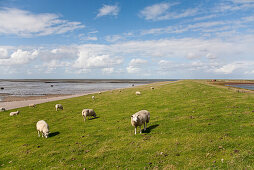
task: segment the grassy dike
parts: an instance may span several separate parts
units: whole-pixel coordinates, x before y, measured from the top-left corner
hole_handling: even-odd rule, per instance
[[[0,113],[0,168],[15,169],[36,169],[51,168],[70,169],[74,168],[79,169],[85,168],[90,169],[142,169],[146,168],[171,169],[179,169],[188,168],[193,169],[216,168],[222,169],[229,168],[243,168],[254,167],[254,94],[238,93],[227,88],[221,88],[207,84],[202,81],[185,80],[168,84],[158,83],[154,84],[155,89],[151,90],[149,85],[125,89],[120,92],[118,90],[95,94],[96,100],[92,102],[91,95],[41,104],[34,108],[23,107],[19,109],[20,115],[13,117],[9,116],[10,111]],[[147,131],[142,134],[134,135],[134,128],[130,123],[130,115],[142,109],[147,109],[151,114],[151,119]],[[50,126],[51,135],[48,139],[38,138],[35,125],[37,121],[44,119]],[[93,108],[100,118],[88,120],[84,123],[81,113],[83,108]],[[64,110],[56,112],[54,106],[58,102],[64,106]],[[134,91],[140,90],[142,95],[136,96]]]

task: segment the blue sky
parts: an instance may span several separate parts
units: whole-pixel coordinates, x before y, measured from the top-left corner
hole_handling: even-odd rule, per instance
[[[176,1],[142,0],[124,0],[120,1],[86,0],[0,0],[0,78],[170,78],[205,78],[254,79],[254,0],[180,0]]]

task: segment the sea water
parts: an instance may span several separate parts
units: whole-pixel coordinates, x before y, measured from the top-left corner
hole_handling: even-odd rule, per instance
[[[49,94],[79,94],[95,92],[115,89],[120,88],[124,88],[133,86],[146,84],[154,82],[163,81],[170,81],[168,80],[73,80],[67,79],[69,80],[0,80],[0,94],[0,98],[5,95],[18,96],[43,96]]]

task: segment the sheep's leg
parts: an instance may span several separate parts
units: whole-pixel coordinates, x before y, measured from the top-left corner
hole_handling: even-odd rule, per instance
[[[136,131],[137,127],[135,127],[135,134],[136,136]]]
[[[141,126],[139,126],[140,128],[140,135],[142,133],[141,128]]]
[[[38,130],[38,137],[40,137],[40,132]]]
[[[144,123],[144,132],[146,129],[146,123]]]
[[[84,123],[86,121],[86,117],[84,116],[83,115],[84,119]]]

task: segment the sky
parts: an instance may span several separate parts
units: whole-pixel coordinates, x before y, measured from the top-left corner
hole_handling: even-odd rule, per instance
[[[171,0],[167,1],[155,0],[47,0],[0,0],[0,79],[111,79],[215,79],[254,79],[254,0]]]

